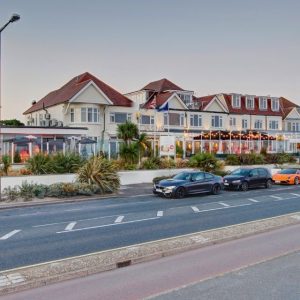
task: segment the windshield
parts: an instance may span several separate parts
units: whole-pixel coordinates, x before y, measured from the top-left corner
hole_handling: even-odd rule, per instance
[[[174,176],[173,179],[182,180],[189,180],[191,176],[191,174],[186,172],[182,172],[184,173],[180,173]]]
[[[230,175],[233,175],[246,176],[249,174],[250,170],[244,169],[237,169],[233,171],[233,173],[232,171]]]
[[[278,173],[281,174],[297,174],[297,171],[299,170],[295,169],[284,169],[286,170],[282,170]]]

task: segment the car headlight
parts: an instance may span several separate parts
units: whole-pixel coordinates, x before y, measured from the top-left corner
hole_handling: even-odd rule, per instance
[[[172,190],[177,187],[175,186],[169,186],[164,188],[166,189],[164,190]]]
[[[235,180],[231,182],[235,184],[236,183],[240,183],[242,181],[240,180]]]

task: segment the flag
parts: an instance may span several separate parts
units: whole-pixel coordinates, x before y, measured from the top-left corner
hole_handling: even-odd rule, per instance
[[[167,102],[162,106],[160,106],[157,110],[158,112],[169,111],[169,103]]]
[[[156,96],[154,96],[154,97],[150,104],[148,108],[151,109],[155,109],[157,104],[156,101]]]

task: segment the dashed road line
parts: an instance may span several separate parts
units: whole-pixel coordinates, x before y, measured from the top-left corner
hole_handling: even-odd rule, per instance
[[[252,198],[248,198],[249,201],[256,203],[260,202],[259,201]]]
[[[277,200],[283,200],[283,198],[278,196],[272,195],[269,196]]]
[[[295,196],[300,197],[300,194],[294,193],[290,193],[290,194]]]
[[[14,230],[10,232],[1,237],[0,240],[6,240],[13,236],[14,235],[21,231],[22,230]]]
[[[121,223],[123,221],[124,217],[125,216],[118,216],[114,222],[115,223]]]
[[[74,226],[78,223],[76,222],[72,222],[70,223],[65,227],[65,231],[69,231],[73,230]]]
[[[231,206],[223,202],[218,202],[219,204],[225,207],[229,207]]]
[[[157,213],[157,217],[162,217],[163,215],[163,211],[158,211]]]
[[[222,207],[210,209],[201,210],[200,209],[198,213],[213,211],[217,210],[221,210],[234,208],[238,207],[249,206],[253,204],[249,203],[247,204],[236,205],[234,206]]]
[[[57,234],[66,233],[74,232],[78,231],[82,231],[87,230],[100,228],[114,226],[119,225],[123,225],[133,223],[147,221],[152,220],[159,219],[159,217],[154,217],[152,218],[142,219],[131,221],[124,222],[120,223],[115,223],[103,225],[88,227],[83,228],[75,229],[71,231],[64,231],[56,232]]]
[[[195,206],[191,206],[192,210],[197,213],[199,212],[199,209]]]

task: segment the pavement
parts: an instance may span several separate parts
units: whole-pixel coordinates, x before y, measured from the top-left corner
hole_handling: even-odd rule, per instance
[[[300,223],[294,225],[226,242],[197,249],[128,267],[89,276],[66,281],[13,294],[2,296],[2,300],[37,299],[49,300],[56,299],[71,300],[83,299],[87,300],[98,299],[104,300],[119,299],[125,300],[144,299],[258,299],[299,299],[300,261],[300,241],[299,237]]]

